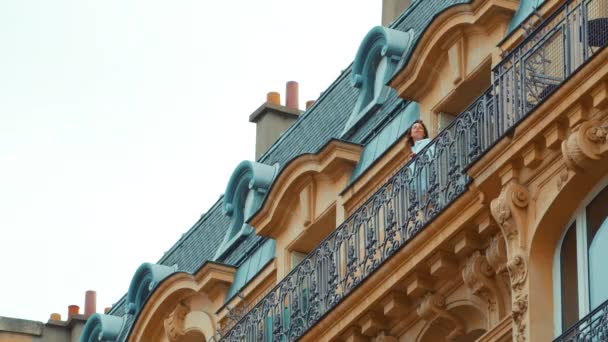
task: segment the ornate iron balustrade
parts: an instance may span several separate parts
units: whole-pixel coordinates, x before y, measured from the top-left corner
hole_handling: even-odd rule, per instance
[[[412,239],[430,222],[455,200],[466,191],[470,178],[464,171],[523,119],[592,56],[605,46],[608,39],[607,15],[600,16],[601,3],[607,0],[572,0],[564,5],[536,29],[493,70],[494,81],[491,87],[478,98],[414,158],[405,165],[343,223],[315,248],[312,252],[228,331],[219,337],[219,341],[295,341],[354,290],[389,258]]]
[[[608,301],[605,302],[579,321],[560,336],[553,341],[555,342],[568,342],[587,341],[591,342],[608,341]]]

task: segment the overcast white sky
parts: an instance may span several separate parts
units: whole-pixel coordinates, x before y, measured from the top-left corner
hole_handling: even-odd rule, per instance
[[[0,315],[44,321],[55,311],[65,319],[68,304],[84,305],[84,292],[90,288],[98,291],[98,312],[118,300],[127,290],[133,273],[143,261],[156,262],[220,196],[234,167],[243,159],[253,159],[255,127],[247,118],[265,99],[267,91],[280,91],[283,99],[286,80],[299,80],[301,107],[307,99],[314,99],[350,64],[365,33],[380,22],[381,0],[237,0],[233,1],[171,0],[1,0],[0,11]]]

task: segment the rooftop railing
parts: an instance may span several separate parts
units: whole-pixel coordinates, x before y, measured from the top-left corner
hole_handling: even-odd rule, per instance
[[[222,336],[215,336],[210,340],[231,341],[295,341],[303,335],[380,267],[386,261],[410,241],[448,206],[466,191],[471,180],[465,171],[487,151],[548,97],[569,77],[605,45],[608,39],[608,13],[603,12],[607,0],[574,0],[568,2],[543,22],[493,69],[493,85],[479,97],[413,159],[407,163],[359,208],[328,236],[296,267]]]

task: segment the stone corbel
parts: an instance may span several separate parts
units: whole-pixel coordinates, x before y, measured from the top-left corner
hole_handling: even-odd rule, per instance
[[[179,302],[174,309],[163,322],[167,339],[171,342],[177,342],[182,340],[187,334],[189,338],[199,338],[208,337],[213,334],[212,327],[212,322],[209,315],[206,313],[198,310],[194,310],[190,307],[182,302]]]
[[[443,318],[442,323],[448,323],[443,328],[450,333],[446,336],[446,341],[452,341],[465,334],[465,326],[460,319],[446,309],[445,297],[441,294],[428,292],[422,299],[417,309],[417,312],[420,317],[430,323],[435,321],[440,318]]]
[[[591,120],[581,124],[578,130],[572,133],[562,144],[562,153],[567,167],[571,170],[577,172],[581,172],[590,167],[596,161],[608,156],[608,124],[602,124],[596,120]]]
[[[505,245],[504,240],[500,235],[494,235],[490,241],[490,243],[486,250],[486,258],[489,265],[495,270],[498,283],[499,287],[504,290],[508,294],[510,287],[510,279],[509,272],[507,266],[507,258],[506,249]]]
[[[175,308],[164,321],[165,332],[168,339],[172,342],[176,342],[185,335],[185,318],[190,309],[182,303],[178,303],[178,304]]]
[[[529,201],[529,194],[527,189],[512,179],[503,187],[502,193],[496,199],[491,202],[491,211],[494,218],[497,222],[506,240],[507,246],[506,250],[507,256],[507,260],[506,267],[509,274],[512,293],[512,305],[514,326],[514,334],[517,341],[526,341],[526,328],[527,296],[525,288],[527,277],[528,268],[526,254],[523,247],[526,240],[527,218],[526,218]]]
[[[529,203],[529,191],[523,186],[515,181],[511,181],[504,186],[499,196],[491,202],[491,213],[499,226],[507,242],[509,256],[523,245],[525,239],[526,215],[526,209]]]
[[[504,306],[504,302],[499,288],[494,277],[495,271],[484,256],[480,251],[475,251],[468,259],[465,264],[462,275],[465,284],[469,289],[471,294],[479,297],[487,303],[490,312],[496,312],[500,315],[503,315],[505,310]]]

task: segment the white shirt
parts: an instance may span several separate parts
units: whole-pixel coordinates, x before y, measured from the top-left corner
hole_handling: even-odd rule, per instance
[[[416,154],[417,154],[432,140],[428,138],[425,138],[417,141],[416,140],[413,147],[412,145],[411,151]]]

